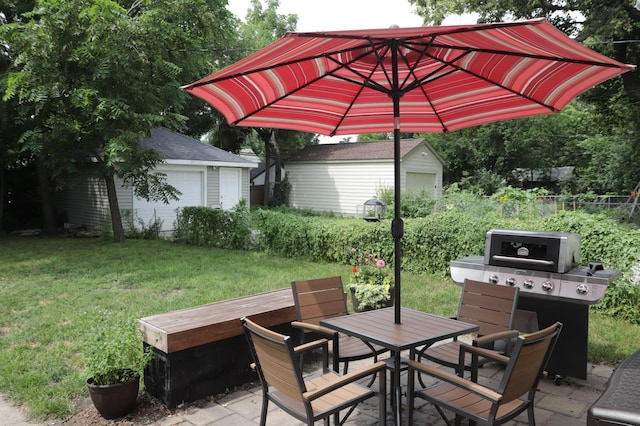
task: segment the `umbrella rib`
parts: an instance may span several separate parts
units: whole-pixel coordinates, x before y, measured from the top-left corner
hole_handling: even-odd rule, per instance
[[[375,72],[376,68],[382,64],[382,56],[378,53],[379,47],[371,46],[378,60],[378,65],[372,69],[368,77],[361,73],[349,67],[350,64],[367,55],[363,54],[351,61],[347,64],[343,64],[331,57],[327,58],[339,64],[340,68],[347,68],[353,73],[361,77],[365,80],[362,82],[345,77],[333,74],[333,77],[339,79],[359,85],[360,87],[357,93],[352,99],[342,116],[334,128],[331,135],[333,135],[341,125],[356,101],[364,89],[366,87],[383,92],[390,92],[381,85],[373,81],[371,77]],[[388,76],[383,66],[384,71],[388,81]],[[385,54],[390,50],[388,45]]]
[[[479,74],[458,66],[451,61],[444,61],[430,55],[429,56],[433,59],[437,60],[443,63],[442,69],[448,66],[454,68],[454,69],[438,77],[438,79],[458,71],[466,73],[509,92],[517,96],[535,103],[553,112],[558,111],[554,107],[529,96],[519,92],[500,83],[489,79]],[[471,51],[462,54],[457,58],[455,59],[456,61],[471,53]],[[429,81],[429,83],[436,80],[436,79]],[[426,81],[423,78],[421,82]],[[424,85],[422,85],[423,89]]]
[[[368,54],[364,53],[355,57],[350,61],[346,63],[339,62],[331,55],[347,52],[357,48],[350,48],[348,49],[342,49],[330,52],[319,55],[315,55],[274,65],[252,70],[218,79],[212,79],[208,82],[202,82],[194,87],[204,84],[221,81],[228,79],[276,68],[283,66],[287,66],[323,57],[338,65],[336,69],[332,70],[329,74],[338,79],[359,85],[362,87],[354,98],[354,101],[360,95],[364,87],[368,87],[383,92],[389,92],[381,85],[377,84],[368,77],[361,73],[349,67],[350,64],[359,60]],[[264,109],[295,93],[325,77],[320,75],[286,94],[279,97],[249,113],[240,119],[235,121],[230,125],[236,125],[248,118],[250,118]],[[344,69],[344,67],[364,79],[364,82],[333,74],[339,69]],[[374,45],[372,48],[376,55],[379,48]],[[336,130],[344,119],[343,117],[332,133],[332,136]],[[353,105],[353,101],[349,104],[349,110]]]
[[[186,86],[184,87],[194,88],[210,84],[214,84],[219,82],[266,71],[290,66],[296,64],[312,61],[321,58],[327,58],[343,68],[347,65],[336,60],[331,56],[334,56],[363,48],[363,44],[352,47],[325,52],[281,62],[227,75],[222,77],[205,79]],[[364,53],[358,56],[357,56],[346,64],[350,64],[366,56],[369,53]],[[373,44],[372,48],[377,49],[382,46],[377,46]],[[379,45],[384,45],[384,43],[376,43]],[[370,45],[373,43],[369,43],[366,45]]]

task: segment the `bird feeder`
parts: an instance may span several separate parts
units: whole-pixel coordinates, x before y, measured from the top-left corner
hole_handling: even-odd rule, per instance
[[[378,221],[384,219],[386,207],[385,203],[375,197],[374,197],[364,202],[363,207],[363,218],[367,221]]]

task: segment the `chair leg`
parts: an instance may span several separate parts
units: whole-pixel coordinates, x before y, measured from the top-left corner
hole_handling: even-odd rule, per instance
[[[260,426],[266,426],[266,420],[268,408],[268,404],[269,402],[268,398],[264,392],[263,393],[263,401],[262,405],[260,422]]]
[[[455,426],[461,426],[462,422],[462,416],[461,416],[457,414],[455,416]]]
[[[533,402],[531,402],[531,404],[528,409],[528,414],[529,426],[535,426],[535,422],[534,409]]]
[[[386,393],[387,395],[386,386],[386,369],[381,369],[379,376],[380,383],[379,384],[379,425],[386,425],[386,419],[387,415],[386,406]]]
[[[407,381],[407,416],[408,416],[407,420],[409,425],[413,425],[413,415],[415,400],[414,402],[415,375],[419,373],[415,372],[412,372],[409,370]]]
[[[434,406],[440,415],[441,417],[447,425],[447,426],[451,426],[451,423],[444,412],[440,406],[436,405],[434,405]]]

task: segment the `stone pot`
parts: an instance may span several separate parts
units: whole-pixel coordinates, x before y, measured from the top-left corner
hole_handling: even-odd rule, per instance
[[[95,385],[92,378],[87,380],[87,384],[92,402],[102,417],[106,419],[113,419],[122,417],[134,410],[139,390],[140,377],[138,376],[128,381],[119,383],[104,385]]]

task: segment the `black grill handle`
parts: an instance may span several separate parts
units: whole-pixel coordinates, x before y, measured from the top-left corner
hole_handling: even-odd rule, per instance
[[[507,256],[497,255],[493,255],[492,258],[495,262],[496,261],[517,262],[530,264],[531,265],[554,266],[555,262],[548,260],[544,260],[524,258],[519,258]]]

